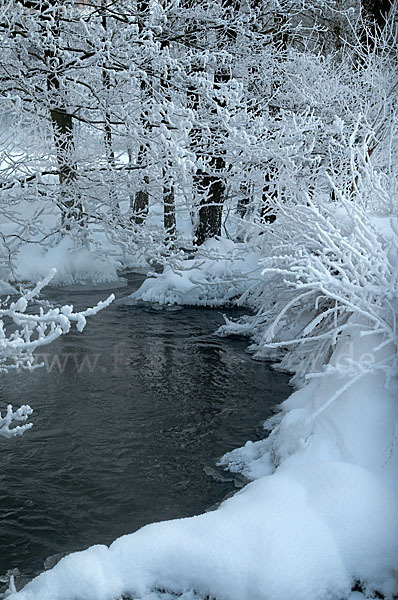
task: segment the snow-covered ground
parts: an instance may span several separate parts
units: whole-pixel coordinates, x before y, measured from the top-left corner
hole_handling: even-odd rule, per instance
[[[273,257],[262,235],[250,248],[224,240],[210,240],[194,259],[176,262],[158,276],[148,279],[132,299],[155,302],[218,305],[238,298],[256,312],[239,323],[227,323],[220,333],[242,332],[254,338],[252,350],[260,356],[283,357],[282,366],[294,367],[296,390],[282,405],[280,413],[265,425],[272,433],[263,441],[248,444],[224,456],[219,463],[236,472],[242,472],[253,481],[213,512],[189,518],[148,525],[137,532],[118,539],[110,547],[98,546],[65,557],[52,569],[40,575],[18,593],[11,593],[8,600],[114,600],[124,598],[155,600],[215,598],[219,600],[328,600],[371,598],[376,591],[391,599],[398,593],[398,548],[397,351],[396,323],[397,305],[397,262],[396,221],[388,216],[369,217],[361,211],[354,212],[343,203],[347,213],[333,220],[328,209],[304,206],[275,224],[273,235],[279,235],[282,246],[297,235],[292,224],[307,210],[312,211],[307,233],[301,229],[299,246],[293,242],[288,255],[275,248]],[[364,593],[350,591],[358,581]],[[306,371],[297,376],[303,363]]]
[[[103,229],[90,225],[79,235],[63,236],[59,235],[59,210],[44,202],[35,211],[29,202],[21,202],[13,208],[12,219],[6,215],[1,216],[0,227],[2,235],[2,244],[0,244],[0,257],[3,263],[0,273],[0,279],[13,281],[21,281],[35,283],[45,277],[51,269],[56,269],[56,274],[51,283],[54,286],[77,285],[96,285],[121,282],[117,270],[127,266],[142,266],[147,263],[142,258],[124,253],[120,247],[107,238]],[[34,217],[37,211],[38,217]],[[28,244],[23,240],[29,240]]]
[[[165,256],[162,206],[154,199],[150,206],[144,226],[135,229],[129,218],[129,201],[119,202],[120,213],[118,222],[113,222],[109,207],[93,213],[94,217],[82,228],[77,227],[72,231],[66,234],[60,231],[60,211],[53,203],[43,200],[36,202],[25,200],[16,201],[0,213],[0,289],[11,289],[9,285],[15,282],[28,282],[34,284],[45,277],[51,269],[55,268],[57,272],[51,283],[52,286],[65,286],[76,285],[97,286],[106,283],[120,284],[119,270],[137,268],[150,270],[150,261],[154,259],[158,262]],[[177,206],[176,223],[179,241],[183,246],[192,236],[192,223],[189,211],[183,206]],[[48,181],[50,177],[45,175],[44,180]],[[184,200],[178,197],[178,203]]]
[[[56,269],[56,274],[52,282],[53,285],[61,284],[68,285],[87,283],[98,284],[106,282],[114,282],[118,281],[117,267],[121,264],[112,257],[108,258],[101,252],[98,257],[94,251],[84,247],[74,248],[72,239],[65,237],[54,246],[47,248],[37,245],[23,245],[18,254],[17,265],[17,273],[19,280],[33,282],[42,279],[52,267]]]

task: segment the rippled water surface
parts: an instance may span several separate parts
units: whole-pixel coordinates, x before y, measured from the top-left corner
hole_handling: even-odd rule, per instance
[[[33,372],[11,373],[0,378],[0,405],[30,403],[34,409],[34,427],[22,438],[11,440],[0,439],[0,574],[16,567],[29,578],[42,568],[46,558],[55,554],[79,550],[96,543],[109,543],[122,534],[129,533],[149,522],[197,514],[217,502],[234,489],[233,477],[215,478],[207,474],[222,454],[262,435],[261,424],[274,406],[289,394],[287,377],[269,369],[266,364],[253,361],[245,352],[247,341],[218,339],[213,333],[223,320],[221,311],[212,309],[157,310],[153,307],[138,307],[115,304],[89,320],[83,335],[73,332],[45,348],[46,367]],[[74,303],[76,308],[92,305],[109,292],[53,290],[49,294],[53,302]],[[128,288],[119,291],[118,295],[125,295],[137,288],[143,277],[131,274]]]

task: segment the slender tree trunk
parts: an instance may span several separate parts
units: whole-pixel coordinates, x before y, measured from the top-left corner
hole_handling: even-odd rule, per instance
[[[176,223],[175,200],[174,187],[171,181],[167,181],[167,174],[164,168],[163,173],[164,184],[163,191],[164,222],[165,238],[165,242],[167,246],[172,245],[176,239]]]
[[[73,222],[83,227],[83,207],[75,184],[77,177],[77,170],[73,155],[74,151],[73,123],[72,116],[64,107],[52,107],[50,111],[55,146],[56,146],[60,188],[60,196],[58,201],[58,205],[61,211],[62,222],[66,230],[70,230]],[[54,68],[47,77],[47,87],[53,99],[57,97],[60,85],[58,76]],[[53,51],[47,51],[48,65],[54,64],[55,55]]]
[[[166,165],[163,169],[163,211],[164,219],[165,241],[166,246],[170,246],[175,242],[177,233],[176,228],[176,216],[175,195],[174,184],[171,173],[172,173],[172,166],[171,161],[172,157],[166,156]],[[160,78],[160,83],[163,94],[164,101],[169,102],[171,101],[170,94],[170,77],[169,68],[167,65],[166,71]],[[161,50],[169,47],[169,40],[164,40],[161,44]]]
[[[130,196],[130,206],[132,214],[131,221],[138,225],[142,225],[145,221],[148,213],[149,203],[149,193],[148,189],[149,183],[149,177],[145,175],[143,179],[143,187]],[[138,153],[137,162],[138,166],[142,166],[146,156],[146,147],[141,146]],[[132,156],[128,159],[132,162]]]
[[[106,159],[109,171],[108,177],[110,211],[113,218],[117,218],[120,212],[120,206],[117,199],[116,184],[114,177],[115,173],[114,169],[115,165],[115,156],[113,148],[113,139],[111,123],[111,114],[109,108],[109,100],[111,88],[111,77],[108,65],[105,57],[102,62],[101,74],[103,93],[104,91],[104,144]],[[102,0],[101,5],[101,22],[104,34],[102,40],[105,46],[107,39],[108,22],[106,14],[106,2]]]
[[[149,195],[148,186],[150,182],[148,176],[143,177],[143,184],[141,188],[136,191],[132,202],[130,205],[132,210],[132,220],[138,225],[144,224],[149,208]],[[148,13],[149,9],[149,0],[138,0],[137,4],[138,18],[138,26],[139,32],[143,32],[144,20]],[[148,149],[144,142],[139,148],[137,158],[137,165],[143,168],[148,161]],[[146,114],[142,111],[141,120],[143,124],[144,130],[150,130],[151,126],[149,122]],[[141,81],[141,94],[144,100],[146,95],[151,94],[145,81]]]
[[[198,217],[198,223],[196,228],[194,237],[196,245],[201,245],[205,241],[213,237],[221,235],[222,225],[222,215],[225,196],[225,183],[223,177],[223,172],[225,168],[225,161],[223,157],[219,156],[212,159],[209,166],[213,173],[198,170],[194,177],[194,186],[198,194],[202,196],[200,203]],[[217,170],[220,174],[215,174]]]
[[[226,190],[225,181],[226,162],[223,149],[216,146],[216,142],[213,142],[213,146],[207,150],[212,157],[209,162],[208,171],[198,170],[194,177],[194,187],[201,197],[197,225],[194,237],[195,244],[200,245],[209,238],[221,235],[222,225],[222,216]],[[228,21],[228,26],[223,29],[221,44],[234,44],[236,40],[237,32],[234,16],[239,9],[240,2],[236,0],[223,0],[222,4]],[[229,81],[231,75],[229,69],[222,66],[215,71],[214,78],[214,85],[215,89]],[[194,91],[190,94],[194,110],[199,108],[199,95]],[[214,129],[212,139],[216,140],[218,131]],[[223,101],[214,98],[220,107],[224,105]],[[200,132],[195,131],[198,141],[200,146]]]
[[[244,181],[240,187],[240,195],[238,199],[236,211],[239,216],[243,219],[246,215],[250,205],[253,200],[253,186],[251,182]]]
[[[269,224],[275,222],[276,216],[273,211],[272,204],[272,200],[277,199],[277,191],[275,183],[273,183],[276,174],[274,169],[271,166],[268,171],[265,172],[264,176],[265,184],[263,188],[261,209],[260,212],[260,222]]]
[[[132,220],[139,225],[144,223],[149,210],[149,193],[148,189],[149,183],[149,178],[146,174],[143,178],[142,187],[136,191],[131,203],[132,215]],[[137,165],[143,168],[147,154],[147,146],[141,145],[139,149],[137,160]]]
[[[226,165],[221,149],[218,154],[213,154],[209,162],[208,170],[206,171],[199,169],[194,176],[194,188],[201,198],[200,202],[197,227],[194,236],[195,245],[201,245],[208,239],[221,235],[222,223],[222,215],[225,196],[225,183],[224,176]],[[215,85],[229,81],[230,76],[228,71],[221,70],[215,73],[214,81]],[[193,93],[191,96],[195,108],[198,108],[199,99],[197,94]],[[195,132],[198,136],[198,141],[200,145],[200,132]],[[216,136],[217,131],[214,131],[214,139]],[[211,148],[210,153],[214,152],[214,148]]]
[[[104,140],[107,162],[112,168],[115,164],[115,158],[112,141],[111,116],[109,110],[109,94],[111,87],[111,78],[105,59],[102,66],[102,83],[106,98],[104,120],[105,121],[104,128]],[[102,2],[101,8],[103,12],[101,20],[104,33],[106,32],[108,27],[106,13],[105,15],[106,6],[105,2]],[[104,35],[104,37],[104,43],[106,40]]]
[[[60,98],[60,73],[63,67],[63,61],[62,52],[59,47],[60,28],[62,5],[54,0],[18,0],[19,4],[32,13],[37,13],[37,22],[39,26],[39,34],[49,41],[44,51],[43,61],[46,69],[46,85],[49,98],[49,112],[56,152],[60,190],[56,201],[61,213],[63,228],[70,231],[73,223],[83,226],[83,207],[76,187],[77,169],[74,157],[74,150],[73,117],[67,110]]]
[[[195,187],[200,194],[203,194],[199,209],[199,219],[195,234],[196,245],[201,245],[205,241],[213,237],[221,235],[223,205],[224,201],[225,185],[222,174],[225,168],[225,162],[223,157],[217,156],[212,159],[210,163],[212,174],[202,171],[198,171],[194,178]],[[220,175],[216,174],[218,170]]]
[[[195,241],[196,245],[201,245],[208,239],[221,235],[222,219],[222,212],[224,197],[224,184],[213,176],[204,173],[201,179],[200,185],[207,185],[207,196],[205,200],[201,202],[199,209],[199,220],[197,228],[195,232]]]

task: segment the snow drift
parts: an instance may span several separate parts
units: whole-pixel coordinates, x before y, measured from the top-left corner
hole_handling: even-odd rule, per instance
[[[19,251],[16,262],[18,279],[24,281],[36,281],[43,278],[50,269],[56,268],[56,275],[52,281],[52,285],[95,284],[118,281],[117,269],[120,265],[114,258],[106,256],[101,252],[96,252],[94,248],[82,247],[75,247],[73,240],[66,235],[58,244],[47,249],[39,245],[24,245]]]

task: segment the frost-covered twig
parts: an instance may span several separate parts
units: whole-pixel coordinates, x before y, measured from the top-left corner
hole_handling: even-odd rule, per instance
[[[86,323],[86,317],[94,315],[107,306],[113,301],[115,295],[111,294],[105,301],[100,301],[96,306],[79,312],[73,312],[73,306],[66,305],[60,308],[50,308],[45,311],[41,306],[37,312],[27,314],[27,309],[30,304],[35,301],[42,290],[55,275],[56,270],[52,269],[47,276],[30,291],[21,296],[18,300],[10,303],[4,301],[0,307],[0,371],[5,372],[13,368],[33,368],[33,352],[39,347],[49,344],[62,335],[68,333],[74,321],[77,329],[81,333]],[[18,327],[8,334],[4,319],[13,325]]]
[[[23,435],[24,432],[32,427],[32,423],[25,423],[34,410],[28,405],[22,405],[21,407],[14,411],[12,405],[8,405],[4,418],[0,411],[0,436],[8,438],[19,436]],[[16,422],[22,422],[25,424],[14,426]]]
[[[72,305],[67,305],[60,308],[50,308],[46,310],[40,305],[38,312],[26,313],[27,309],[38,299],[39,294],[55,275],[56,270],[52,269],[46,277],[31,290],[26,292],[17,300],[9,303],[9,297],[0,303],[0,372],[6,372],[11,369],[36,368],[42,365],[34,364],[34,351],[39,347],[49,344],[62,335],[68,333],[73,322],[80,333],[86,325],[86,317],[94,315],[107,306],[115,299],[113,293],[104,301],[100,301],[96,306],[79,312],[74,312]],[[14,411],[12,406],[8,405],[7,411],[4,417],[0,416],[0,435],[4,437],[11,437],[21,435],[32,426],[31,422],[12,427],[13,422],[25,422],[33,411],[29,406],[24,405]],[[7,325],[11,327],[11,332],[7,331]]]

